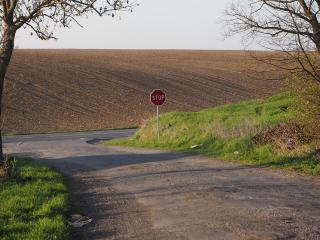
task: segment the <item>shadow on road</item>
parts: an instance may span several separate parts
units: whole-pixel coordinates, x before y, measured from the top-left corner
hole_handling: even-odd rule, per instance
[[[243,221],[249,224],[255,224],[257,218],[246,213],[255,209],[264,209],[267,205],[273,212],[273,206],[280,206],[281,217],[287,214],[286,209],[308,209],[316,213],[320,208],[319,204],[315,200],[320,193],[317,186],[310,185],[305,182],[293,182],[277,175],[261,172],[261,167],[246,165],[240,165],[216,161],[208,161],[196,156],[186,153],[159,152],[145,153],[136,152],[132,153],[102,149],[101,153],[93,152],[78,152],[79,156],[49,159],[40,155],[35,156],[40,160],[64,173],[69,183],[72,194],[72,201],[75,207],[81,209],[83,213],[93,218],[94,222],[74,232],[73,239],[141,239],[149,235],[151,240],[160,233],[155,233],[148,210],[138,199],[153,203],[159,201],[170,205],[175,203],[176,208],[182,206],[189,201],[198,206],[192,210],[196,213],[206,206],[204,204],[211,204],[207,211],[210,211],[221,204],[225,204],[216,210],[228,219],[235,219],[240,214],[231,210],[235,203],[238,207],[239,211],[243,211]],[[271,218],[274,223],[268,230],[272,231],[272,226],[281,226],[282,218],[276,216]],[[261,222],[261,230],[265,227],[267,223],[259,218]],[[30,153],[19,153],[19,155],[30,155]],[[292,216],[298,224],[300,220],[296,219]],[[164,237],[160,239],[171,239]],[[292,224],[292,228],[297,226]]]
[[[31,156],[59,170],[65,175],[70,187],[72,194],[71,198],[75,208],[80,209],[84,214],[94,218],[94,223],[74,231],[73,235],[73,239],[113,239],[113,237],[121,239],[118,235],[128,231],[121,226],[122,219],[135,219],[130,222],[144,223],[142,225],[151,225],[147,219],[149,219],[141,209],[135,198],[137,194],[146,197],[153,197],[170,195],[172,196],[187,193],[186,188],[191,192],[196,192],[196,188],[201,187],[195,184],[191,185],[181,183],[180,187],[176,185],[174,191],[163,193],[163,191],[167,191],[168,187],[154,187],[139,191],[127,192],[123,192],[113,189],[113,183],[120,181],[124,181],[131,182],[138,178],[154,178],[158,176],[179,175],[179,174],[196,175],[229,171],[237,171],[252,168],[254,166],[228,166],[212,168],[202,167],[204,168],[195,167],[171,168],[163,172],[162,166],[157,171],[157,165],[163,165],[164,161],[179,165],[183,165],[180,161],[192,155],[185,153],[149,153],[145,154],[117,153],[108,153],[101,155],[91,155],[61,158],[54,158],[48,159],[39,154],[25,152],[12,155],[27,156]],[[112,173],[122,168],[133,168],[133,172],[120,172],[111,176],[98,173],[105,171]],[[235,190],[225,188],[225,191],[233,191]],[[139,226],[130,226],[133,228],[139,229]],[[208,187],[207,191],[211,191]]]

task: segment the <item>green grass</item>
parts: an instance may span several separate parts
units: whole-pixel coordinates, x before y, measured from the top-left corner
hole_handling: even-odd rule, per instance
[[[11,180],[0,178],[0,239],[3,240],[52,240],[69,240],[70,230],[66,222],[65,216],[69,209],[69,200],[68,191],[60,174],[53,170],[37,163],[29,159],[18,159],[17,164],[18,173],[20,177],[16,179]]]
[[[295,120],[296,113],[294,109],[295,102],[294,98],[287,93],[282,93],[275,96],[264,99],[246,101],[239,103],[226,105],[208,109],[198,112],[174,112],[161,115],[161,132],[160,141],[158,142],[156,136],[156,120],[152,119],[142,126],[135,136],[131,138],[104,142],[105,145],[127,146],[157,148],[169,150],[189,151],[215,157],[224,160],[232,160],[240,162],[270,167],[290,169],[299,171],[314,175],[320,175],[320,158],[314,146],[303,146],[298,150],[292,152],[286,151],[279,151],[275,146],[270,144],[260,146],[252,144],[252,137],[270,126]],[[201,144],[197,149],[191,150],[190,146]]]

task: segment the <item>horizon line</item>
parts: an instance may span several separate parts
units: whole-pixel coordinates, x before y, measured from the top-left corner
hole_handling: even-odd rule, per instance
[[[273,50],[249,49],[195,49],[189,49],[169,48],[25,48],[15,47],[14,50],[97,50],[116,51],[258,51],[260,52],[271,51]]]

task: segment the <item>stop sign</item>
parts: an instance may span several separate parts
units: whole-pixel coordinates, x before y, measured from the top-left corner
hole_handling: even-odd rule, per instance
[[[150,95],[150,100],[154,105],[159,106],[164,104],[162,103],[164,103],[166,99],[166,95],[165,94],[162,90],[158,89],[154,90],[153,90]]]

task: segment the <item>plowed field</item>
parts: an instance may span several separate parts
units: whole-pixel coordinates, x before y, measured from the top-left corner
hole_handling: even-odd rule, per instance
[[[255,61],[246,53],[239,51],[140,51],[118,50],[16,50],[7,76],[6,91],[4,102],[5,107],[4,132],[40,132],[125,127],[139,124],[154,114],[156,109],[149,103],[149,93],[152,89],[159,88],[165,89],[168,100],[160,111],[194,111],[212,106],[269,95],[274,93],[281,88],[281,80],[270,80],[270,73],[261,71],[268,68]]]

